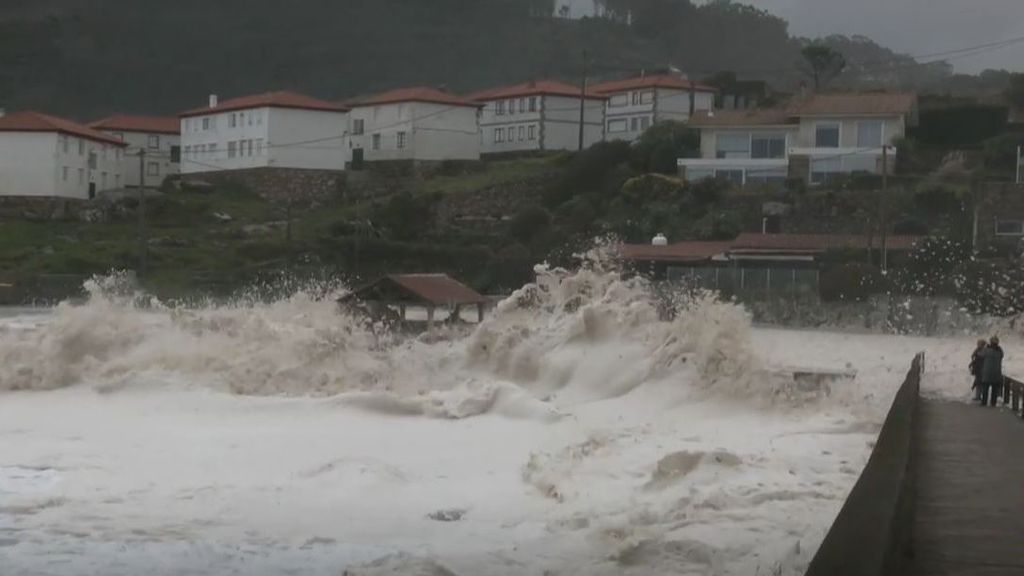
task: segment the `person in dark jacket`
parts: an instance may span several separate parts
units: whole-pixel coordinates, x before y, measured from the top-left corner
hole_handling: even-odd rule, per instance
[[[978,339],[976,348],[972,354],[969,369],[970,373],[973,377],[972,391],[974,392],[974,401],[982,402],[983,389],[982,376],[984,357],[984,353],[988,343],[983,339]]]
[[[989,345],[985,350],[983,355],[982,376],[983,389],[982,400],[982,405],[986,405],[986,399],[989,406],[995,406],[1003,384],[1002,362],[1004,354],[1000,344],[999,338],[995,336],[991,338]]]

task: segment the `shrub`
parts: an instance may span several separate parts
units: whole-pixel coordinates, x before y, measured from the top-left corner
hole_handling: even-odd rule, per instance
[[[536,237],[549,227],[551,223],[551,216],[547,211],[538,206],[530,206],[523,209],[514,216],[511,222],[509,230],[509,235],[524,244],[529,244]]]
[[[880,272],[876,267],[862,263],[848,263],[831,269],[823,273],[820,278],[819,290],[822,299],[826,301],[852,301],[859,302],[867,300],[884,286],[883,278]]]
[[[645,173],[676,174],[678,169],[677,164],[679,157],[699,157],[700,143],[700,133],[681,122],[667,121],[655,124],[645,132],[633,147],[630,159],[631,166],[635,171]]]

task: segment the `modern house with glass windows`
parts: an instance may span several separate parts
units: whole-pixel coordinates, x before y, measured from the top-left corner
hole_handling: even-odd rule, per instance
[[[653,124],[668,120],[687,122],[695,112],[712,110],[716,89],[689,80],[685,75],[678,73],[668,73],[650,74],[642,73],[634,77],[601,83],[590,87],[587,92],[607,97],[605,119],[607,140],[635,141]]]
[[[482,104],[480,120],[482,155],[532,151],[546,151],[555,150],[574,151],[579,149],[579,138],[581,89],[559,81],[543,80],[487,90],[470,95],[469,98]],[[604,139],[605,96],[588,94],[584,101],[584,149]]]
[[[790,178],[800,179],[816,184],[824,183],[838,176],[861,172],[881,175],[884,167],[893,172],[898,152],[894,145],[905,136],[907,128],[917,124],[917,96],[904,93],[859,93],[855,94],[818,94],[797,102],[785,109],[719,110],[700,113],[691,118],[691,125],[701,130],[701,157],[697,159],[680,159],[678,163],[682,178],[693,180],[709,177],[723,178],[738,185],[779,184]]]

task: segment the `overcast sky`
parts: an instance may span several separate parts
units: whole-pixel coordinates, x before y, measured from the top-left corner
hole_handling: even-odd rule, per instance
[[[791,34],[811,37],[837,33],[849,35],[862,34],[889,48],[915,56],[964,48],[1024,36],[1024,0],[740,0],[765,9],[789,20]],[[955,58],[950,61],[958,71],[974,73],[987,68],[1004,68],[1024,72],[1024,41],[1008,47],[971,57]]]

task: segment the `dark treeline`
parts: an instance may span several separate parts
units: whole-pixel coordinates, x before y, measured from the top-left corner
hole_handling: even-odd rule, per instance
[[[594,75],[612,77],[636,69],[675,66],[700,78],[722,70],[734,70],[742,79],[764,79],[781,90],[793,89],[800,79],[800,47],[809,41],[789,36],[787,22],[760,10],[723,0],[696,6],[688,0],[604,0],[614,17],[573,22],[550,18],[552,0],[176,0],[8,0],[0,4],[0,107],[41,109],[85,119],[117,111],[172,113],[204,103],[208,92],[229,96],[273,89],[295,89],[326,98],[343,98],[403,85],[433,84],[460,91],[542,77],[579,78],[583,50],[590,52]],[[836,83],[863,86],[946,88],[959,85],[965,90],[1002,89],[1007,79],[999,73],[983,81],[975,77],[952,78],[947,65],[921,66],[864,38],[835,36],[821,40],[845,53],[850,68]]]

